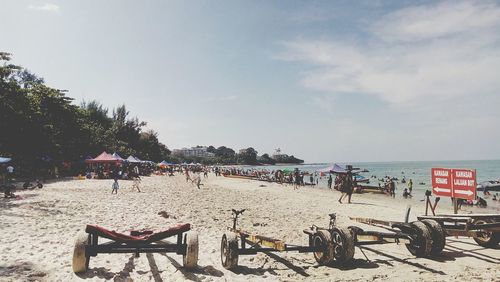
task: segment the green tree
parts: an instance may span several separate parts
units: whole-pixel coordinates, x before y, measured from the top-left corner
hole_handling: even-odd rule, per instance
[[[242,149],[238,155],[238,163],[241,164],[253,165],[257,164],[257,153],[258,153],[254,148],[250,147],[249,148],[243,149]]]

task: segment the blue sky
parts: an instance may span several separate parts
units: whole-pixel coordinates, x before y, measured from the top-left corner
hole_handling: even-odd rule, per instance
[[[224,145],[237,149],[252,146],[260,153],[271,152],[278,147],[309,162],[414,160],[500,159],[500,94],[500,32],[500,1],[152,1],[4,1],[0,10],[0,50],[13,53],[15,62],[44,77],[49,86],[67,90],[76,101],[97,99],[110,109],[124,102],[133,115],[138,116],[159,133],[159,139],[171,149],[197,145]]]

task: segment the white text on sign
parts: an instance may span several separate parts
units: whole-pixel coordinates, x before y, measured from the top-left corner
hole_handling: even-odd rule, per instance
[[[448,177],[448,171],[446,170],[434,170],[434,176]]]
[[[455,174],[456,177],[465,178],[472,178],[473,176],[472,172],[470,171],[456,171]]]

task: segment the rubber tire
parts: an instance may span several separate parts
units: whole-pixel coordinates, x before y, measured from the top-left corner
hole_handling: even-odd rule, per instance
[[[427,227],[427,225],[419,221],[415,221],[410,224],[417,235],[417,242],[412,242],[409,244],[405,244],[410,253],[417,257],[429,257],[432,249],[432,236],[430,228]],[[418,246],[417,246],[413,243],[418,243]]]
[[[74,273],[82,273],[87,271],[88,264],[88,260],[90,260],[90,257],[87,257],[85,251],[85,246],[87,246],[90,238],[90,235],[84,232],[80,232],[77,236],[74,247],[74,251],[72,261],[72,268]]]
[[[317,262],[321,265],[328,265],[333,263],[334,255],[334,251],[331,234],[326,230],[320,230],[313,234],[312,241],[312,247],[319,246],[324,247],[325,251],[323,252],[313,252],[314,257]]]
[[[474,241],[479,245],[486,248],[491,248],[497,246],[500,242],[500,232],[483,232],[482,230],[481,234],[488,236],[482,238],[477,236],[473,236]],[[484,223],[493,223],[493,221],[485,220],[477,220],[473,222],[475,223],[473,224]]]
[[[238,236],[234,233],[231,232],[223,234],[221,241],[221,262],[224,268],[229,269],[235,269],[238,265]]]
[[[348,228],[342,227],[335,227],[330,231],[332,239],[333,249],[334,247],[333,259],[333,263],[336,265],[341,266],[349,264],[352,260],[354,255],[355,250],[354,237],[352,233]],[[339,241],[343,247],[339,249]]]
[[[429,219],[425,219],[420,222],[422,222],[428,227],[431,232],[432,240],[432,246],[430,254],[432,256],[436,256],[440,254],[444,248],[446,243],[446,234],[443,228],[440,223],[435,220]]]
[[[194,231],[190,231],[184,234],[184,242],[182,243],[186,244],[186,252],[183,256],[183,266],[186,268],[191,268],[189,269],[195,268],[197,267],[199,248],[198,237],[198,233]]]

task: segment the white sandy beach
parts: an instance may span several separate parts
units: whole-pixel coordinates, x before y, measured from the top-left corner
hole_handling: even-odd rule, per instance
[[[367,229],[371,228],[348,220],[348,216],[374,217],[380,219],[402,221],[408,201],[391,199],[381,195],[354,195],[351,205],[338,203],[339,192],[324,189],[302,188],[294,192],[293,187],[254,181],[215,177],[211,174],[200,191],[190,183],[186,183],[183,176],[168,177],[162,176],[144,177],[141,185],[142,193],[131,191],[131,181],[120,181],[119,195],[110,195],[112,180],[69,180],[46,184],[43,189],[16,192],[24,199],[12,200],[0,199],[0,214],[2,221],[2,235],[0,239],[0,281],[100,281],[104,280],[123,281],[259,281],[332,280],[451,281],[500,281],[500,249],[486,249],[477,245],[472,239],[448,237],[446,246],[441,256],[435,259],[414,258],[403,245],[394,244],[369,246],[363,249],[370,261],[366,261],[361,251],[356,247],[354,266],[342,269],[318,265],[310,253],[300,254],[296,252],[265,254],[261,253],[255,256],[240,256],[238,271],[229,271],[223,268],[220,261],[220,239],[226,227],[231,225],[231,209],[247,209],[239,223],[242,228],[272,237],[280,238],[291,244],[307,244],[307,236],[301,230],[312,225],[327,226],[329,213],[337,212],[340,225],[356,225]],[[182,269],[182,257],[175,254],[142,254],[136,259],[133,254],[102,254],[91,258],[89,272],[79,276],[72,273],[71,263],[74,241],[78,233],[84,229],[86,224],[95,224],[121,232],[145,228],[161,230],[178,223],[192,223],[192,229],[199,233],[200,251],[197,271]],[[412,219],[424,213],[425,205],[420,203],[412,208]],[[442,205],[437,209],[442,213],[451,213],[450,207]],[[171,217],[166,218],[157,214],[165,210]]]

